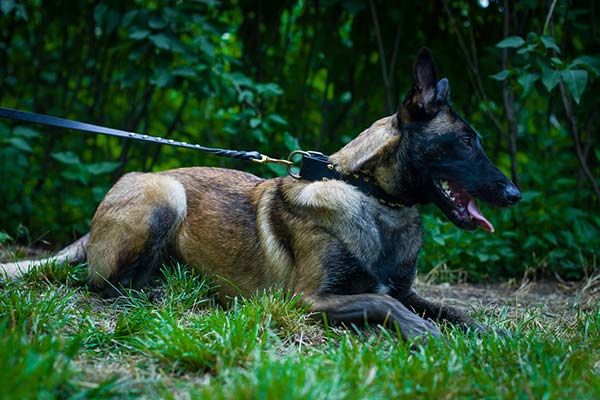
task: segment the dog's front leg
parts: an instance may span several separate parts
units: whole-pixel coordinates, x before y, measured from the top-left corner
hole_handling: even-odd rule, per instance
[[[442,322],[447,322],[458,325],[464,330],[473,330],[482,333],[488,331],[490,328],[469,316],[458,308],[451,306],[439,304],[428,300],[422,297],[412,290],[406,295],[397,297],[405,306],[413,310],[424,318]]]
[[[416,338],[428,333],[437,338],[441,335],[439,329],[429,321],[425,320],[412,312],[401,303],[390,296],[374,294],[357,294],[355,295],[331,295],[313,296],[307,299],[312,311],[325,314],[328,321],[347,324],[363,325],[370,324],[378,324],[384,326],[392,326],[397,325],[403,338],[407,340]]]

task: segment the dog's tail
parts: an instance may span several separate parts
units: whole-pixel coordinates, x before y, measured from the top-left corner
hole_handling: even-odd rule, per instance
[[[25,260],[9,263],[0,263],[0,278],[5,277],[11,279],[17,278],[28,272],[33,268],[45,265],[52,262],[61,263],[68,263],[72,265],[85,262],[87,258],[87,245],[89,238],[89,233],[88,233],[70,245],[60,251],[55,255],[46,258],[35,260]]]

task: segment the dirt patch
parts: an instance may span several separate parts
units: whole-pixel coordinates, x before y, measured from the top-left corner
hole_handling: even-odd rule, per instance
[[[417,289],[425,296],[433,300],[475,311],[483,310],[485,314],[493,314],[498,315],[506,311],[509,317],[534,310],[538,312],[543,318],[570,320],[577,311],[587,311],[597,306],[600,301],[600,275],[596,275],[584,281],[576,282],[562,282],[544,281],[538,282],[524,281],[519,284],[499,283],[476,284],[470,283],[448,283],[434,284],[417,282]]]
[[[46,257],[49,253],[48,250],[40,247],[36,247],[16,245],[0,245],[0,262],[10,262],[16,259],[38,259]]]

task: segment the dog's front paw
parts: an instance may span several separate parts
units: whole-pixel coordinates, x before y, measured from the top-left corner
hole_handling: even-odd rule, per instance
[[[422,320],[412,321],[409,323],[404,324],[400,327],[400,331],[404,340],[411,341],[418,339],[421,340],[426,340],[427,336],[434,337],[432,338],[438,339],[443,335],[437,326],[431,322],[427,320],[421,319]]]
[[[493,334],[498,337],[503,338],[508,338],[512,337],[516,334],[515,333],[507,329],[503,328],[493,328],[489,327],[488,334]]]
[[[465,326],[465,331],[470,331],[482,336],[485,335],[494,335],[500,337],[509,337],[513,335],[512,331],[502,328],[494,327],[484,324],[476,322]]]

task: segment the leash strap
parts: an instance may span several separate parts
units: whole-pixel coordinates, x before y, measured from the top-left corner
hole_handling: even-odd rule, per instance
[[[71,120],[34,113],[21,111],[3,107],[0,107],[0,117],[63,128],[124,138],[160,144],[193,149],[217,156],[260,162],[274,162],[273,159],[263,155],[256,151],[245,151],[229,150],[205,147],[197,144],[192,144],[185,142],[168,139],[119,130]]]

